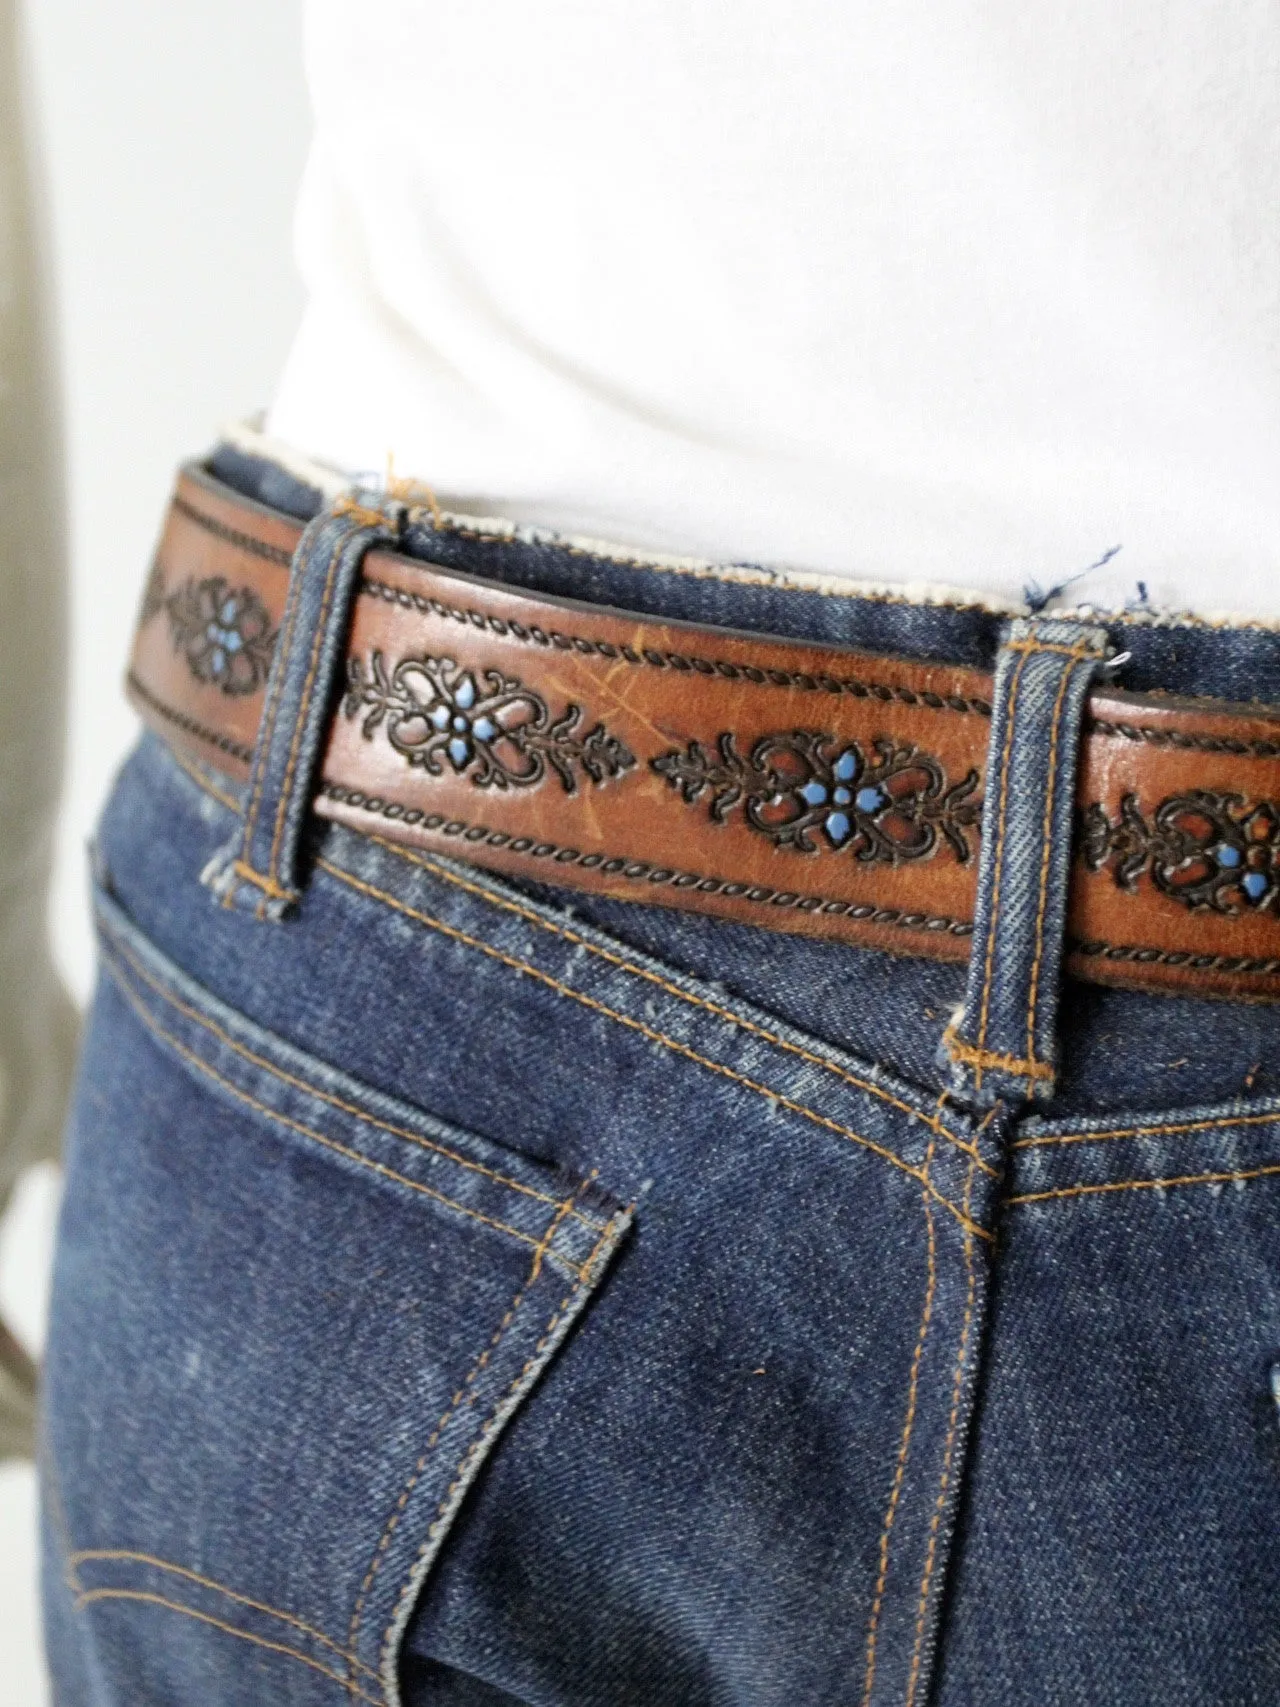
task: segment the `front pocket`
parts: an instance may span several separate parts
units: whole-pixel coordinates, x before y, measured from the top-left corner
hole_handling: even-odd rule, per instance
[[[67,1701],[394,1701],[396,1640],[465,1495],[510,1419],[543,1375],[608,1268],[631,1217],[592,1180],[574,1180],[364,1086],[243,1018],[181,974],[106,896],[98,898],[104,972],[81,1071],[59,1254],[46,1391],[50,1518],[65,1565],[65,1629],[52,1609],[54,1671]]]

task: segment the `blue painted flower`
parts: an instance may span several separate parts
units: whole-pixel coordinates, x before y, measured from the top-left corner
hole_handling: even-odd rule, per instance
[[[831,783],[813,777],[796,790],[800,800],[811,809],[829,807],[821,825],[833,845],[839,847],[855,833],[855,815],[873,816],[889,804],[889,796],[882,788],[872,785],[862,787],[855,793],[851,785],[858,776],[862,763],[859,753],[854,748],[846,748],[830,764]]]
[[[1241,880],[1241,887],[1249,899],[1257,905],[1267,894],[1272,887],[1270,877],[1262,871],[1253,870],[1246,873]]]
[[[488,744],[502,732],[497,723],[487,715],[472,716],[479,695],[474,678],[470,673],[464,675],[448,689],[440,689],[449,696],[441,698],[427,713],[428,720],[435,730],[450,737],[445,745],[445,750],[456,771],[462,771],[474,756],[474,743]]]
[[[213,577],[197,583],[189,581],[170,595],[166,602],[176,645],[185,653],[193,675],[229,694],[246,694],[257,690],[266,681],[275,639],[269,612],[251,588],[232,589],[223,577]]]

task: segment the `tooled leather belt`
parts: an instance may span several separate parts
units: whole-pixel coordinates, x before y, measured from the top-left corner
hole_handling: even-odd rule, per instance
[[[970,949],[992,680],[974,669],[734,632],[536,594],[379,549],[367,555],[349,636],[346,692],[333,717],[314,810],[352,827],[523,877],[901,953],[963,961]],[[1089,699],[1078,784],[1079,834],[1070,895],[1068,971],[1093,981],[1220,995],[1280,999],[1280,715],[1261,709],[1102,690]],[[247,777],[299,523],[235,494],[193,465],[180,473],[140,616],[127,686],[136,709],[172,743],[240,780]]]

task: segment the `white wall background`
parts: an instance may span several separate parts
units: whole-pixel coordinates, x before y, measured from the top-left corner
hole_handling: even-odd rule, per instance
[[[38,149],[43,158],[56,287],[65,417],[72,584],[67,783],[54,893],[53,926],[58,959],[78,997],[85,999],[93,976],[83,874],[83,848],[112,775],[136,731],[119,686],[135,609],[175,461],[209,444],[221,422],[269,401],[302,300],[290,259],[290,212],[308,136],[297,0],[24,0]],[[0,1707],[41,1707],[48,1697],[39,1656],[34,1587],[34,1499],[28,1470],[0,1469]],[[42,1330],[45,1264],[56,1185],[49,1176],[33,1179],[20,1197],[0,1246],[0,1301],[14,1326],[34,1342]]]

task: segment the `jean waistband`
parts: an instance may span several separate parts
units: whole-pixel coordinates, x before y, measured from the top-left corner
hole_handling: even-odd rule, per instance
[[[1276,650],[1267,631],[1178,628],[1076,612],[1018,616],[955,598],[911,597],[740,567],[638,557],[622,549],[444,513],[429,493],[340,488],[237,444],[181,474],[141,613],[130,683],[135,702],[157,729],[248,782],[242,826],[203,875],[221,902],[264,919],[286,919],[302,896],[311,814],[509,874],[863,946],[968,963],[966,994],[942,1040],[950,1095],[975,1104],[1053,1096],[1063,966],[1094,981],[1209,995],[1280,999],[1280,716],[1205,695],[1133,690],[1161,643],[1189,680],[1187,633],[1238,672],[1243,655]],[[1124,692],[1104,682],[1122,664]]]
[[[1031,614],[977,594],[867,588],[860,583],[741,564],[725,565],[642,553],[600,542],[571,540],[509,522],[445,515],[440,526],[407,528],[399,549],[465,572],[560,596],[584,599],[646,614],[993,670],[1003,631],[1013,616]],[[1114,652],[1124,655],[1123,684],[1134,692],[1193,696],[1260,705],[1280,706],[1280,624],[1206,622],[1186,613],[1165,613],[1144,608],[1115,612],[1082,605],[1053,611],[1106,629]],[[240,493],[308,522],[326,503],[325,471],[296,457],[280,460],[246,434],[218,446],[207,460],[211,472]]]

